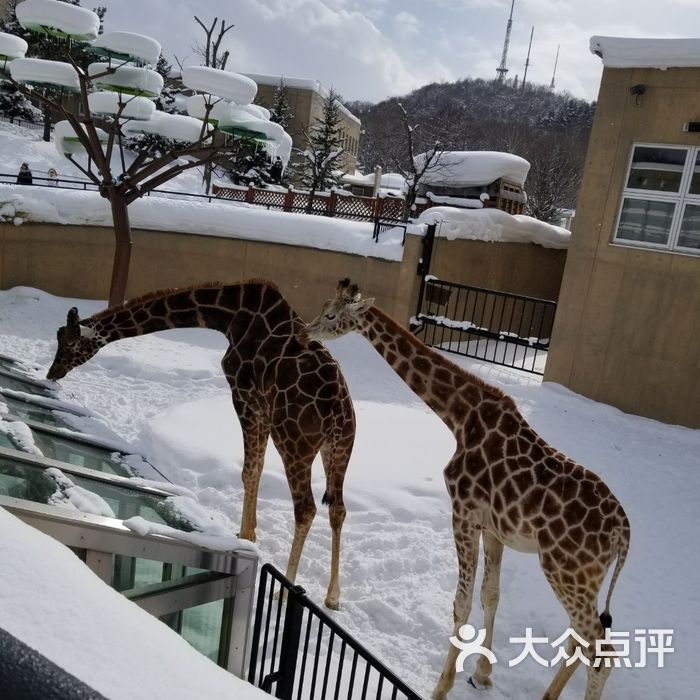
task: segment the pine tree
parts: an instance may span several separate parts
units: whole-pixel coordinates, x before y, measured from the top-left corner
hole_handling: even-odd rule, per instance
[[[286,130],[290,124],[294,116],[290,107],[287,87],[283,79],[281,79],[274,96],[272,105],[270,109],[270,120],[278,124]]]
[[[234,184],[246,186],[251,185],[263,188],[270,184],[281,184],[283,167],[281,160],[277,159],[273,162],[265,150],[259,147],[254,149],[250,146],[243,146],[237,155],[229,160],[225,168],[226,172]]]
[[[312,192],[323,191],[339,184],[339,179],[334,172],[340,164],[340,160],[343,154],[341,130],[340,126],[342,118],[337,94],[332,88],[323,102],[322,118],[305,133],[307,148],[302,154],[302,161],[300,165],[302,183]],[[308,202],[312,203],[313,197],[310,197]]]
[[[3,79],[0,83],[0,115],[13,119],[17,119],[32,122],[38,122],[41,117],[41,112],[31,104],[31,102],[9,81]]]
[[[175,97],[180,91],[169,86],[168,83],[172,69],[172,65],[165,58],[162,52],[154,69],[164,78],[164,88],[154,102],[157,110],[169,113],[174,113],[177,111]]]

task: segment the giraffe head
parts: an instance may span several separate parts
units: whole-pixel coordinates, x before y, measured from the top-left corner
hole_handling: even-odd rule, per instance
[[[366,312],[374,303],[374,298],[363,299],[357,285],[351,284],[349,279],[345,278],[338,283],[335,297],[325,302],[321,312],[312,322],[307,325],[304,334],[306,340],[330,340],[341,336],[357,329],[362,318]]]
[[[57,332],[57,350],[52,364],[47,374],[47,378],[53,380],[61,379],[71,370],[89,360],[106,343],[94,329],[80,324],[77,308],[73,307],[68,312],[66,325],[59,328]]]

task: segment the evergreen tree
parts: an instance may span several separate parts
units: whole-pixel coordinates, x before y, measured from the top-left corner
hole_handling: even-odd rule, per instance
[[[230,159],[224,169],[234,184],[245,186],[252,185],[256,187],[263,188],[270,184],[281,184],[283,167],[278,157],[274,162],[263,148],[254,148],[249,145],[242,147],[239,152],[234,158]]]
[[[337,93],[331,88],[330,92],[323,102],[322,117],[304,134],[307,146],[306,150],[301,154],[302,158],[300,165],[302,184],[312,192],[323,191],[339,184],[339,179],[334,172],[340,164],[340,160],[343,154],[341,130],[340,126],[342,119]],[[313,199],[312,195],[309,199],[310,205]]]
[[[294,116],[291,109],[289,102],[287,87],[283,79],[281,79],[274,96],[272,105],[270,109],[270,120],[278,124],[286,130],[290,124]]]
[[[31,104],[31,101],[24,96],[17,88],[14,84],[6,80],[0,81],[0,115],[13,119],[18,119],[30,122],[38,122],[41,117],[41,112]]]
[[[172,65],[165,58],[162,52],[154,69],[164,78],[164,88],[154,102],[157,110],[169,113],[174,113],[177,111],[175,97],[180,91],[168,85],[172,69]]]

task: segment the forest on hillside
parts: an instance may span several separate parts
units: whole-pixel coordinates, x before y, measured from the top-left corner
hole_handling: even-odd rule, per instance
[[[360,141],[359,168],[369,173],[378,164],[385,172],[406,170],[410,157],[406,141],[406,125],[411,128],[414,155],[429,150],[438,142],[441,150],[492,150],[512,153],[528,160],[532,166],[525,186],[528,196],[528,213],[543,221],[557,221],[563,210],[575,208],[595,105],[541,85],[527,84],[524,88],[511,81],[502,82],[468,78],[452,83],[432,83],[402,97],[389,99],[376,104],[365,102],[348,102],[347,107],[361,119],[363,132]]]

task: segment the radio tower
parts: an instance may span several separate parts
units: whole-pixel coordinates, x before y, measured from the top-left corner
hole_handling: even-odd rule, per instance
[[[510,14],[507,25],[501,60],[499,67],[497,69],[498,81],[502,83],[509,68],[506,67],[510,36],[512,27],[512,22],[514,3],[515,0],[512,0]]]
[[[534,27],[533,25],[531,32],[527,55],[525,64],[525,68],[523,78],[521,85],[521,92],[524,92],[526,82],[528,69],[530,64],[530,55],[534,32]]]
[[[555,78],[557,67],[560,48],[560,45],[558,45],[556,55],[553,73],[550,85],[550,89],[554,90],[555,86]]]

